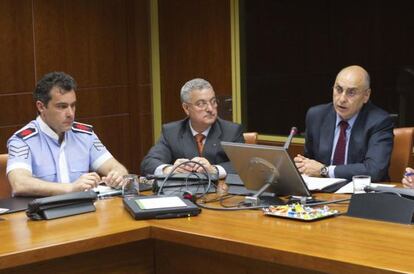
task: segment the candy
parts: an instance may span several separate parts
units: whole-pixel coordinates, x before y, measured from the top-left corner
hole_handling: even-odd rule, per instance
[[[326,205],[322,207],[314,208],[300,204],[292,204],[288,205],[276,206],[272,206],[263,209],[264,213],[267,215],[291,218],[303,220],[312,220],[325,217],[332,216],[340,212],[336,210],[332,210]]]

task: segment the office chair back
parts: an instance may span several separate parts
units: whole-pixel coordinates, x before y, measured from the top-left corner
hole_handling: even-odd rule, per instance
[[[6,175],[6,171],[8,154],[0,154],[0,198],[7,198],[11,197],[12,191],[11,193],[11,188]]]
[[[258,133],[256,132],[245,132],[247,133],[243,133],[243,136],[246,144],[257,144]]]
[[[405,127],[403,128],[394,128],[394,142],[393,149],[390,162],[389,170],[389,174],[391,182],[401,182],[406,167],[411,164],[411,160],[413,149],[413,145],[414,127]]]

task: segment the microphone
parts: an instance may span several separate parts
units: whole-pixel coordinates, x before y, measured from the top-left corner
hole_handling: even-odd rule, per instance
[[[296,135],[298,131],[296,127],[292,127],[290,131],[290,133],[283,147],[286,151],[288,149],[292,140],[294,136],[295,135]]]

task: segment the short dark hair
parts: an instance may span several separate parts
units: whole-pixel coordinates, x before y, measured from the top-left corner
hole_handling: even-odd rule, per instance
[[[37,82],[36,87],[33,94],[35,101],[41,101],[46,107],[51,98],[50,92],[54,87],[58,87],[62,94],[69,92],[73,90],[76,91],[77,85],[73,77],[63,72],[50,72],[45,75]]]

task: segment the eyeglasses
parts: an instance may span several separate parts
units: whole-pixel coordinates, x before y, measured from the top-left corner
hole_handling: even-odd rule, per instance
[[[215,97],[208,101],[204,100],[199,100],[194,103],[187,103],[186,101],[186,104],[193,105],[197,108],[201,110],[206,110],[208,107],[208,105],[211,105],[212,108],[216,108],[218,106],[219,100]]]
[[[340,86],[336,85],[338,86],[334,86],[334,91],[339,95],[340,95],[345,92],[345,94],[348,98],[352,98],[358,95],[363,93],[363,92],[367,90],[368,89],[366,89],[362,91],[357,91],[359,90],[355,88],[351,88],[344,91],[344,89]]]

